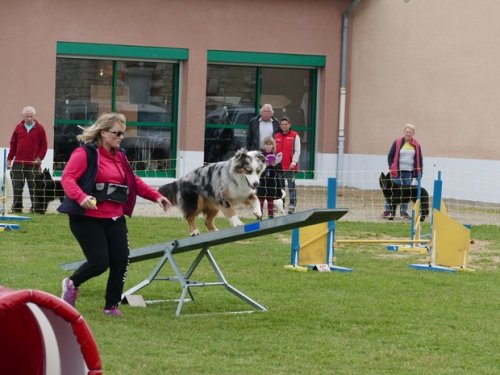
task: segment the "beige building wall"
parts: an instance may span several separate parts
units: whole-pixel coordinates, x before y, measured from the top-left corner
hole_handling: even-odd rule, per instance
[[[318,152],[335,153],[336,143],[324,141],[336,137],[342,13],[350,1],[313,0],[306,2],[298,0],[278,1],[263,0],[251,1],[217,0],[204,1],[188,0],[149,0],[142,2],[127,0],[90,1],[25,0],[5,3],[0,13],[2,64],[0,79],[2,86],[0,93],[0,129],[3,135],[0,141],[0,147],[7,147],[13,127],[21,118],[21,108],[27,104],[35,106],[38,118],[48,131],[49,145],[53,145],[56,45],[57,41],[169,47],[189,49],[189,60],[182,65],[179,135],[179,153],[203,152],[207,50],[223,50],[326,55],[327,67],[320,74],[321,97],[319,99]]]
[[[500,70],[497,65],[500,60],[500,44],[497,39],[500,34],[500,1],[494,0],[362,0],[353,14],[351,46],[349,101],[349,118],[347,134],[346,153],[354,154],[386,155],[394,138],[402,135],[404,123],[416,124],[417,130],[416,138],[421,142],[428,167],[432,158],[463,158],[471,160],[500,161]]]
[[[189,60],[182,63],[178,150],[183,165],[179,166],[178,175],[200,165],[203,160],[203,146],[207,50],[223,50],[326,55],[326,67],[319,70],[317,126],[315,145],[317,180],[335,175],[338,164],[345,170],[369,170],[373,172],[386,169],[386,156],[391,143],[401,133],[405,122],[417,125],[417,137],[422,143],[429,186],[433,177],[428,166],[439,165],[459,170],[478,171],[490,176],[492,170],[500,170],[499,125],[500,72],[496,66],[500,59],[499,26],[500,2],[496,0],[360,0],[350,17],[345,153],[340,164],[337,155],[342,17],[351,0],[267,0],[245,1],[223,0],[151,0],[141,3],[129,0],[87,1],[25,0],[5,3],[0,14],[0,44],[1,50],[0,89],[0,147],[7,147],[13,127],[19,120],[22,107],[28,104],[37,107],[39,120],[48,128],[49,144],[53,144],[56,46],[57,41],[185,48],[189,50]]]

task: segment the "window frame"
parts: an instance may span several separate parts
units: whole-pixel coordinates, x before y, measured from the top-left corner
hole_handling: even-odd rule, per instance
[[[178,120],[180,62],[187,60],[189,57],[189,49],[176,48],[122,45],[70,42],[58,41],[56,49],[56,58],[95,59],[106,59],[112,61],[113,67],[112,98],[112,111],[116,111],[116,83],[117,61],[125,61],[138,60],[148,62],[154,62],[169,63],[173,64],[174,73],[173,92],[173,106],[171,122],[165,123],[127,121],[128,124],[139,128],[143,126],[154,127],[164,127],[171,130],[171,157],[175,158],[177,154]],[[176,171],[174,166],[174,168],[164,172],[141,170],[135,172],[142,177],[175,177]],[[93,121],[71,120],[61,120],[55,118],[53,126],[67,125],[90,125]]]
[[[311,95],[311,121],[309,126],[293,126],[294,131],[305,131],[310,132],[313,142],[309,145],[310,161],[312,168],[315,164],[317,123],[316,125],[317,98],[318,82],[318,71],[326,66],[326,56],[322,55],[312,55],[262,52],[240,51],[216,50],[207,50],[207,68],[209,64],[218,65],[232,65],[253,66],[257,68],[256,103],[255,112],[257,114],[261,105],[260,98],[262,69],[267,67],[280,68],[278,67],[289,68],[307,69],[311,71],[310,93]],[[296,177],[300,179],[313,179],[315,174],[313,170],[306,170],[297,172]],[[231,125],[205,124],[205,128],[243,128],[242,124]]]

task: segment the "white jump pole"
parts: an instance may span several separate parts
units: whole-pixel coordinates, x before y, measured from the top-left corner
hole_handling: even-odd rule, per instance
[[[9,215],[6,214],[7,187],[7,150],[5,147],[3,150],[3,158],[2,175],[1,194],[2,194],[1,198],[2,202],[0,219],[5,220],[31,220],[31,217],[27,216]],[[20,227],[12,224],[7,226],[11,229],[17,229]]]

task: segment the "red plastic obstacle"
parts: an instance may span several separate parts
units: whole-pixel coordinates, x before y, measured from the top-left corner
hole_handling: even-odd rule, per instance
[[[103,373],[98,349],[90,329],[86,322],[77,310],[57,297],[42,291],[34,290],[24,290],[16,291],[0,286],[0,374],[76,374],[99,375]]]

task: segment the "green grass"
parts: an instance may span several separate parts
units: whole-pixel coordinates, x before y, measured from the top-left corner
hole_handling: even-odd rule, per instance
[[[251,307],[221,288],[199,288],[193,290],[196,300],[185,304],[182,316],[175,318],[176,303],[166,302],[150,305],[146,308],[122,306],[123,318],[114,318],[102,315],[105,274],[82,285],[77,306],[93,331],[106,374],[454,374],[491,374],[499,372],[500,300],[500,275],[499,268],[500,230],[493,226],[478,226],[471,229],[475,243],[471,249],[473,272],[439,273],[413,270],[407,264],[424,262],[425,256],[387,252],[384,245],[342,244],[336,249],[337,265],[354,268],[352,273],[293,272],[284,269],[290,258],[290,231],[217,247],[212,251],[227,279],[233,286],[265,306],[270,311],[250,314],[226,314],[226,312],[247,310]],[[82,259],[81,251],[69,231],[65,215],[33,216],[33,221],[21,222],[21,230],[0,233],[0,284],[13,289],[33,288],[59,295],[61,279],[69,275],[58,267],[61,263]],[[183,237],[187,234],[187,225],[179,219],[134,217],[128,221],[131,249]],[[408,237],[408,223],[359,223],[338,221],[337,238],[365,238]],[[181,290],[177,284],[157,281],[138,292],[146,299],[178,298]],[[156,264],[157,259],[130,264],[126,290],[146,278]],[[196,273],[201,279],[210,279],[212,274],[204,261]],[[178,255],[180,266],[188,266],[196,252]],[[171,266],[166,264],[163,274],[172,275]],[[217,225],[224,227],[226,222],[222,220]]]

